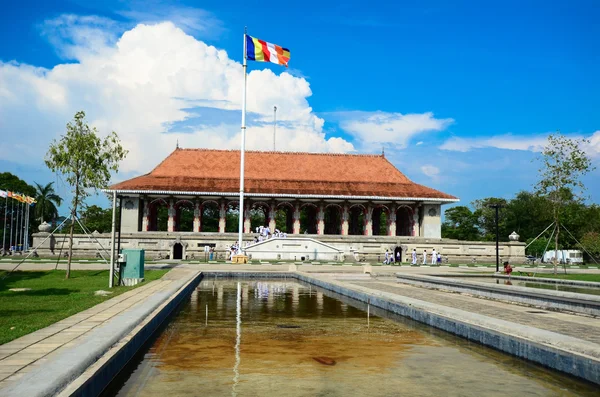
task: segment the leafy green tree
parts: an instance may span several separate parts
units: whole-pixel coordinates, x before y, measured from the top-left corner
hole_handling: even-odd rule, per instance
[[[442,226],[442,237],[461,240],[468,240],[472,241],[479,240],[480,236],[478,225],[478,220],[475,214],[467,206],[458,206],[447,209],[445,212],[445,220]]]
[[[513,231],[508,231],[506,223],[506,208],[508,203],[507,200],[502,198],[490,197],[473,201],[472,204],[475,209],[474,214],[477,218],[477,224],[481,232],[482,238],[485,241],[494,241],[496,236],[495,217],[495,208],[491,208],[490,205],[500,205],[498,220],[499,238],[500,241],[508,241],[508,235]]]
[[[58,213],[57,206],[60,206],[62,202],[62,198],[57,195],[53,187],[54,182],[51,182],[45,185],[41,185],[35,181],[36,189],[35,198],[37,202],[35,205],[35,213],[38,218],[40,223],[43,223],[47,216],[49,220],[53,220],[58,217]]]
[[[108,187],[111,171],[118,172],[120,161],[124,159],[127,153],[121,145],[117,134],[113,131],[103,139],[99,138],[97,128],[91,128],[87,125],[84,111],[75,113],[74,120],[68,123],[66,134],[58,141],[53,141],[46,155],[45,164],[54,172],[59,172],[65,175],[67,183],[73,188],[73,198],[71,204],[71,221],[66,279],[70,277],[70,266],[72,257],[74,224],[77,213],[79,207],[92,192]]]
[[[590,254],[596,258],[600,257],[600,232],[587,232],[581,239],[581,245],[580,247],[584,249]]]
[[[539,170],[539,180],[535,187],[540,195],[548,198],[552,205],[553,220],[556,226],[554,250],[558,250],[559,240],[565,204],[569,199],[581,200],[585,187],[580,178],[594,169],[590,159],[581,147],[586,144],[590,144],[589,140],[568,138],[562,134],[558,133],[549,135],[547,143],[540,156],[541,166]],[[557,261],[555,256],[554,265],[554,274],[557,269]]]

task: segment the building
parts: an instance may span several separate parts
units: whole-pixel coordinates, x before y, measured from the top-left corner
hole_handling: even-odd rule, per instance
[[[458,201],[456,197],[413,182],[397,169],[383,155],[372,155],[246,151],[245,155],[244,202],[244,241],[251,243],[259,226],[268,226],[272,232],[277,229],[298,241],[298,237],[310,237],[314,244],[326,244],[341,253],[338,257],[362,260],[380,260],[386,249],[405,256],[414,249],[421,253],[434,248],[453,261],[491,260],[495,255],[495,247],[489,243],[455,241],[441,238],[441,219],[442,205]],[[176,259],[203,258],[207,246],[217,249],[217,259],[223,259],[227,248],[237,240],[239,210],[240,164],[240,150],[181,149],[177,148],[149,173],[112,185],[106,192],[116,192],[120,204],[120,248],[145,248],[147,256]],[[524,248],[517,242],[503,244],[500,251],[504,258],[524,257]],[[96,244],[84,235],[75,244],[78,253],[92,254]],[[109,235],[97,235],[96,239],[105,247],[109,245]],[[51,239],[45,249],[52,250],[61,243]],[[308,259],[315,255],[298,255]]]
[[[252,233],[251,212],[264,214],[264,225],[273,230],[277,227],[289,234],[418,236],[441,238],[441,205],[457,201],[456,197],[412,182],[398,170],[382,155],[366,155],[276,152],[251,152],[246,152],[244,216],[244,233]],[[116,190],[119,196],[125,197],[121,228],[123,232],[146,232],[159,230],[159,211],[162,206],[167,209],[168,219],[166,224],[168,232],[206,232],[207,217],[218,216],[218,229],[211,232],[226,233],[227,212],[239,212],[240,151],[194,149],[176,149],[150,173],[111,186],[110,191]],[[193,222],[185,227],[181,221],[182,211],[193,213]],[[286,220],[277,225],[277,217]]]

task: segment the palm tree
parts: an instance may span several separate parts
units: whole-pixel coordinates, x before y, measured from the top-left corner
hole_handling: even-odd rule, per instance
[[[58,218],[58,213],[57,206],[60,206],[62,202],[62,198],[57,195],[52,185],[55,182],[51,182],[43,186],[34,181],[36,188],[36,202],[35,208],[36,216],[40,219],[40,223],[44,223],[44,217],[48,216],[52,219]]]

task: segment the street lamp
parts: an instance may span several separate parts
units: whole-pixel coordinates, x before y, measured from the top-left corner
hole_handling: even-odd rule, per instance
[[[495,221],[496,253],[496,272],[499,272],[499,226],[498,222],[499,216],[499,208],[501,208],[504,206],[501,204],[496,204],[489,204],[488,207],[490,208],[494,208],[495,210]]]

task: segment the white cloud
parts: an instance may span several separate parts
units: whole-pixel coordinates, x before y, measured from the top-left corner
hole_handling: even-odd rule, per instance
[[[480,148],[496,148],[514,150],[519,150],[532,151],[536,152],[541,151],[547,140],[547,135],[527,136],[515,136],[507,134],[503,135],[481,138],[465,138],[453,137],[449,139],[440,146],[440,149],[444,150],[464,152]]]
[[[481,138],[467,138],[453,137],[445,141],[439,148],[443,150],[463,152],[467,152],[473,149],[490,148],[536,152],[542,151],[547,142],[548,134],[527,136],[516,136],[509,134]],[[591,136],[584,137],[590,141],[590,143],[583,146],[583,150],[592,158],[600,158],[600,130],[595,132]],[[570,137],[578,139],[585,138],[580,135],[571,135]]]
[[[438,177],[440,172],[439,168],[432,165],[426,165],[420,167],[422,173],[429,177],[434,179]]]
[[[340,127],[344,130],[352,135],[365,144],[374,143],[391,143],[400,148],[404,148],[412,137],[421,133],[430,132],[441,131],[445,129],[455,121],[450,118],[442,119],[438,119],[430,112],[419,114],[407,114],[383,112],[379,111],[375,112],[350,111],[348,112],[339,112],[334,115],[340,120]]]
[[[113,41],[97,20],[91,19],[92,30],[81,30],[84,18],[75,19],[73,31],[67,28],[74,19],[67,16],[62,19],[65,31],[54,38],[67,37],[66,42],[56,42],[58,47],[66,49],[77,63],[61,64],[47,69],[16,63],[0,63],[0,129],[13,132],[4,141],[0,151],[0,158],[19,163],[40,162],[50,141],[64,132],[65,125],[78,110],[85,110],[89,122],[105,134],[112,130],[118,133],[124,145],[130,152],[122,167],[123,172],[147,172],[174,149],[176,140],[184,147],[240,148],[240,119],[223,122],[210,118],[179,129],[178,124],[189,122],[194,115],[190,109],[199,106],[221,109],[232,113],[241,110],[243,75],[241,64],[230,59],[227,53],[189,36],[170,22],[153,25],[138,25]],[[255,70],[248,75],[248,111],[257,120],[247,128],[247,149],[272,149],[272,106],[278,106],[277,150],[343,152],[355,150],[351,143],[341,138],[326,138],[323,129],[323,120],[315,115],[307,100],[312,93],[307,81],[284,72],[278,75],[269,70]],[[23,151],[23,137],[27,137],[27,150]],[[91,33],[95,28],[99,37]]]

